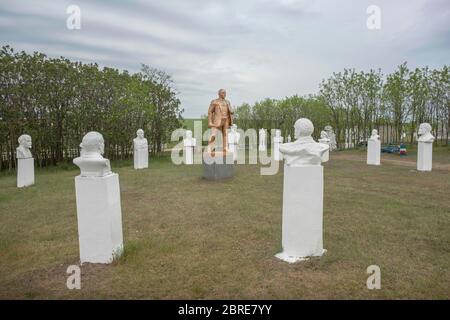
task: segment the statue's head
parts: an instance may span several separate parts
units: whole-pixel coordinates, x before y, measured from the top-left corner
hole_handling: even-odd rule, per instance
[[[281,135],[281,130],[277,129],[275,131],[275,135],[276,137],[280,137]]]
[[[32,141],[31,136],[27,134],[23,134],[18,138],[18,142],[20,146],[24,148],[29,149],[32,147]]]
[[[331,132],[332,130],[332,126],[330,125],[326,125],[328,126],[325,126],[324,130],[328,132]]]
[[[144,138],[144,131],[142,129],[138,129],[136,133],[137,135],[137,137],[142,138]]]
[[[306,137],[311,136],[314,130],[314,128],[313,124],[309,119],[305,118],[300,118],[294,123],[295,135],[296,139],[300,138],[301,137]]]
[[[226,90],[224,89],[220,89],[218,92],[219,97],[223,99],[225,99],[226,95]]]
[[[192,138],[192,131],[190,130],[186,130],[186,138]]]
[[[373,129],[372,132],[372,136],[378,135],[378,133],[377,129]]]
[[[322,130],[320,136],[322,139],[328,138],[328,135],[326,131]]]
[[[101,156],[104,152],[104,141],[103,137],[100,133],[93,131],[91,131],[84,136],[80,145],[81,148],[83,153],[99,153]]]
[[[421,124],[420,124],[418,132],[419,135],[424,135],[431,132],[432,128],[430,124],[428,123],[423,123]]]

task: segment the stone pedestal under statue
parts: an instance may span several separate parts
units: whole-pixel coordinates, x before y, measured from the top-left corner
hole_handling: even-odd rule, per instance
[[[325,154],[329,149],[329,145],[315,142],[311,136],[314,129],[312,122],[304,117],[295,122],[296,142],[281,144],[280,149],[285,161],[284,171],[283,192],[282,227],[282,243],[283,251],[275,257],[290,263],[306,260],[310,257],[323,255],[324,251],[323,246],[323,168],[322,164]]]
[[[137,137],[133,140],[134,152],[134,169],[143,169],[148,168],[148,142],[146,138],[144,138],[144,132],[142,129],[138,129],[140,130],[137,130]]]
[[[35,183],[34,164],[34,158],[18,158],[17,161],[17,186],[18,188],[30,186],[34,184]]]
[[[74,159],[74,162],[81,170],[80,176],[75,177],[75,185],[78,227],[80,258],[81,263],[111,263],[114,259],[122,254],[123,248],[122,221],[119,179],[118,174],[111,172],[109,160],[102,157],[104,145],[103,138],[98,132],[89,132],[83,139],[81,146],[81,157]]]
[[[418,142],[417,166],[417,171],[432,171],[432,155],[433,143],[422,142]]]
[[[289,263],[305,260],[312,256],[320,256],[324,253],[323,244],[323,166],[315,166],[293,167],[285,165],[284,170],[283,195],[282,224],[282,242],[283,252],[275,256]]]
[[[203,161],[203,178],[210,180],[220,180],[229,178],[233,176],[234,172],[234,156],[232,152],[225,152],[227,153],[219,152],[214,152],[212,153],[208,152],[204,152],[202,157]]]
[[[380,165],[381,141],[377,140],[370,140],[370,138],[368,142],[367,157],[367,164],[370,165]]]
[[[186,165],[190,165],[194,164],[194,149],[196,145],[196,139],[192,137],[192,131],[188,130],[186,132],[186,136],[183,141],[184,147],[184,162]]]
[[[427,123],[422,123],[419,127],[419,131],[417,161],[417,171],[432,171],[432,154],[433,144],[435,137],[431,133],[431,125]]]
[[[34,166],[34,159],[32,156],[30,149],[32,146],[32,140],[30,136],[26,134],[22,134],[18,139],[19,145],[16,149],[17,167],[17,187],[20,188],[30,186],[35,183]]]

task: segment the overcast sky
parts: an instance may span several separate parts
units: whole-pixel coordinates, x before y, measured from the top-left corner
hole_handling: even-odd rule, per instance
[[[187,118],[199,116],[206,113],[210,100],[216,97],[218,88],[227,89],[229,99],[235,106],[245,102],[251,103],[268,97],[276,99],[295,94],[317,93],[320,80],[346,68],[365,70],[381,68],[384,73],[390,72],[406,60],[410,68],[427,65],[436,69],[450,63],[450,0],[395,0],[377,1],[355,0],[178,0],[154,1],[132,0],[128,1],[110,0],[85,1],[45,0],[0,0],[0,45],[10,44],[15,50],[39,51],[53,57],[58,56],[138,72],[142,63],[164,70],[173,76]],[[71,4],[78,5],[81,10],[81,30],[68,30],[66,9]],[[381,10],[381,30],[367,29],[367,7],[376,4]]]

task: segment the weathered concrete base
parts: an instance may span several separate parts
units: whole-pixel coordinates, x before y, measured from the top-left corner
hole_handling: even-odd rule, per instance
[[[17,161],[17,187],[20,188],[30,186],[34,184],[35,183],[34,166],[34,158],[18,158]]]
[[[85,177],[79,176],[75,177],[75,182],[77,213],[80,256],[81,263],[87,262],[92,263],[110,263],[117,257],[121,255],[123,247],[122,222],[119,177],[115,172],[111,174],[103,177]]]
[[[145,149],[140,149],[135,151],[134,156],[134,169],[144,169],[148,168],[149,164],[148,155],[148,148],[143,148]]]
[[[203,161],[203,178],[210,180],[217,180],[226,179],[232,177],[234,173],[233,166],[234,168],[234,156],[232,152],[222,153],[224,152],[214,152],[210,153],[208,152],[204,152],[202,157]]]
[[[306,257],[289,256],[288,254],[284,252],[276,254],[275,257],[286,262],[290,263],[294,263],[304,261],[306,261],[310,259],[310,257],[319,257],[326,253],[328,251],[325,249],[323,249],[322,253],[318,255],[314,255]]]
[[[417,170],[420,171],[432,171],[432,153],[433,143],[425,142],[418,142],[417,164]]]
[[[380,161],[381,143],[379,140],[373,140],[369,139],[368,143],[367,154],[367,159],[366,163],[369,165],[380,165]]]
[[[291,167],[284,165],[283,199],[282,234],[282,242],[283,252],[276,255],[277,258],[290,263],[307,260],[308,257],[321,256],[325,252],[323,248],[323,166],[315,166]]]

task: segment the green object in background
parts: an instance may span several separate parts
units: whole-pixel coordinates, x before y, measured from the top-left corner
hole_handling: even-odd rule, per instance
[[[403,143],[400,144],[400,148],[399,152],[400,156],[407,156],[407,152],[406,145]]]

